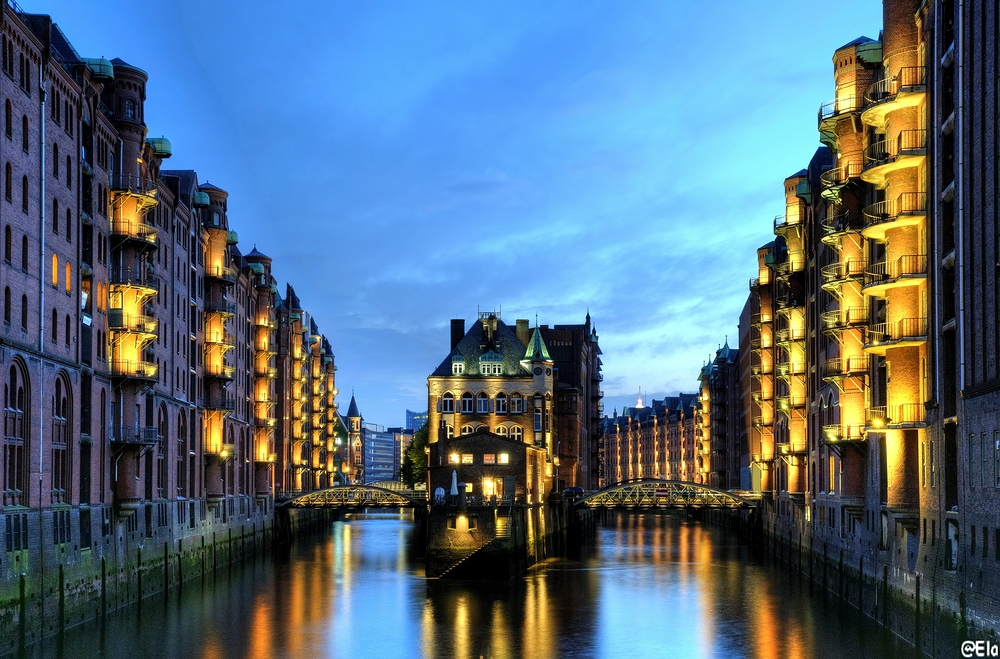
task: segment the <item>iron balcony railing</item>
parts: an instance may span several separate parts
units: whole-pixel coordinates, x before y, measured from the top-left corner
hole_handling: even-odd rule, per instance
[[[224,364],[214,363],[212,364],[206,364],[204,367],[205,374],[212,377],[217,377],[227,379],[234,379],[235,367]]]
[[[777,398],[778,408],[783,411],[788,411],[794,409],[805,408],[807,400],[805,396],[790,396],[781,396]]]
[[[875,429],[887,427],[924,424],[926,412],[923,403],[906,403],[888,406],[874,407],[866,409],[866,427]]]
[[[824,239],[830,238],[847,233],[860,231],[861,227],[861,222],[853,219],[851,214],[847,211],[841,211],[827,215],[821,220],[820,225]]]
[[[226,396],[206,396],[205,403],[205,408],[214,410],[233,411],[235,408],[235,398]]]
[[[806,333],[805,328],[782,328],[777,331],[776,335],[778,345],[792,342],[805,340]]]
[[[795,214],[779,215],[774,218],[773,226],[775,234],[794,226],[799,226],[803,224],[804,220],[804,214],[800,213]]]
[[[852,95],[851,96],[841,97],[830,100],[821,104],[818,113],[818,123],[821,123],[836,116],[860,111],[863,107],[864,98]]]
[[[927,317],[918,317],[916,318],[904,318],[894,322],[878,323],[872,324],[866,329],[865,345],[869,346],[900,341],[926,339],[927,335]]]
[[[794,376],[803,375],[805,372],[805,362],[784,362],[779,364],[778,363],[777,372],[779,377],[786,378],[790,376]]]
[[[842,186],[848,183],[851,179],[860,177],[863,166],[863,152],[859,151],[841,155],[839,159],[843,164],[823,171],[820,176],[820,181],[821,185],[824,189],[835,188]]]
[[[256,377],[271,379],[275,379],[277,374],[277,370],[275,367],[267,366],[255,366],[254,371],[255,378]]]
[[[928,263],[926,255],[919,254],[915,255],[903,255],[890,262],[883,261],[869,265],[865,271],[865,281],[864,286],[873,286],[891,283],[905,277],[926,276]]]
[[[158,428],[154,427],[121,427],[121,428],[111,428],[111,441],[115,443],[126,444],[136,444],[149,445],[157,443],[160,439]]]
[[[771,363],[762,364],[752,364],[751,369],[752,375],[756,376],[767,375],[771,374],[773,371],[773,367]]]
[[[130,314],[124,313],[122,309],[112,308],[108,310],[108,326],[112,331],[131,332],[154,335],[157,333],[158,323],[156,317],[134,314]]]
[[[235,315],[236,309],[236,303],[223,298],[215,297],[207,297],[204,303],[205,311],[215,313],[220,313],[228,315]]]
[[[235,268],[224,266],[206,266],[205,271],[206,278],[216,279],[231,283],[235,282],[238,274]]]
[[[765,314],[763,313],[755,313],[751,315],[751,325],[758,325],[762,323],[770,323],[773,319],[770,313]]]
[[[845,358],[832,358],[825,361],[822,367],[821,372],[823,378],[835,378],[862,375],[867,372],[868,366],[868,360],[867,356],[853,356]]]
[[[867,307],[848,307],[846,308],[833,310],[821,313],[821,318],[826,329],[838,329],[852,327],[862,326],[867,324],[869,319]]]
[[[801,250],[795,250],[793,251],[788,251],[785,260],[774,264],[774,270],[779,277],[793,273],[805,270],[805,252]]]
[[[915,92],[923,90],[926,84],[926,67],[920,66],[913,66],[909,67],[902,67],[896,75],[879,80],[871,84],[866,91],[864,99],[865,106],[870,106],[890,101],[896,98],[900,92],[910,91]]]
[[[154,181],[135,175],[120,175],[116,176],[109,176],[109,182],[110,186],[113,191],[152,196],[157,193],[157,187]]]
[[[926,129],[909,129],[901,131],[895,139],[887,139],[872,143],[866,148],[864,153],[866,169],[893,162],[899,155],[910,153],[919,153],[926,149],[927,133]]]
[[[110,227],[110,232],[113,237],[129,239],[139,241],[151,245],[156,245],[158,241],[158,230],[153,226],[141,222],[116,218],[111,220]]]
[[[894,199],[878,202],[864,208],[863,214],[866,228],[884,223],[895,221],[904,215],[922,215],[926,214],[927,198],[926,192],[910,192],[901,194]]]
[[[146,268],[111,268],[109,272],[109,280],[110,284],[118,286],[130,286],[139,287],[156,291],[159,286],[159,280],[157,274]]]
[[[775,301],[775,305],[778,310],[785,310],[804,306],[801,297],[788,293],[780,294]]]
[[[205,343],[232,347],[235,343],[235,338],[231,333],[224,331],[210,331],[205,333]]]
[[[110,363],[110,371],[113,376],[153,380],[157,379],[158,367],[156,363],[128,360],[112,360]]]
[[[864,276],[867,263],[866,259],[847,259],[849,260],[836,262],[822,267],[821,272],[822,279],[824,284],[834,284],[832,283],[862,278]]]
[[[867,439],[865,426],[857,424],[829,424],[823,426],[823,437],[825,442],[829,444],[836,444],[850,442],[863,442]]]

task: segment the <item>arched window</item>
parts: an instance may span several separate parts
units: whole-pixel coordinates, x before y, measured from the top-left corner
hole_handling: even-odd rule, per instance
[[[68,154],[66,157],[66,178],[67,188],[72,189],[73,174],[71,157]]]
[[[66,238],[68,242],[72,242],[72,220],[71,209],[67,208],[66,211]]]
[[[8,99],[5,104],[5,129],[6,137],[12,140],[12,108],[11,101]]]
[[[58,179],[60,170],[59,148],[57,143],[53,145],[53,174],[54,178]]]
[[[508,436],[508,429],[506,426],[500,425],[502,426],[497,426],[495,432],[497,435],[504,436]]]
[[[474,410],[474,400],[473,396],[470,391],[463,393],[461,401],[462,405],[461,413],[472,413]]]
[[[71,294],[72,290],[72,271],[70,263],[67,261],[65,264],[65,289],[67,294]]]
[[[70,346],[71,333],[71,329],[70,316],[66,314],[64,325],[64,338],[65,346],[68,347]]]
[[[11,293],[9,287],[5,287],[4,296],[4,322],[6,326],[9,326],[11,322]]]
[[[8,162],[5,167],[5,186],[4,191],[7,202],[12,202],[12,165]]]
[[[454,396],[449,392],[444,394],[442,398],[442,413],[454,413]]]
[[[27,213],[29,209],[29,184],[27,176],[22,176],[22,211]]]
[[[52,342],[55,343],[57,342],[58,332],[58,314],[57,309],[53,308],[52,310],[51,325],[50,333]]]
[[[450,439],[454,437],[454,426],[450,425],[446,425],[446,438]]]
[[[519,414],[524,412],[523,404],[523,398],[521,394],[515,391],[510,398],[510,412],[513,414]]]
[[[22,149],[26,154],[29,150],[29,124],[27,116],[23,114],[22,121]]]
[[[472,434],[474,429],[472,425],[466,424],[461,427],[461,434],[463,435],[467,435]]]
[[[51,272],[51,283],[53,287],[58,287],[59,281],[59,265],[58,256],[55,254],[52,255]]]
[[[24,370],[19,360],[10,367],[4,393],[4,452],[3,489],[2,493],[4,506],[13,506],[28,505],[27,479],[29,449],[28,436],[30,413],[28,406],[29,397],[26,390],[28,385]]]
[[[177,467],[176,471],[177,483],[177,496],[182,497],[189,497],[187,485],[187,454],[188,456],[186,425],[186,419],[184,413],[178,414],[177,433]]]
[[[507,402],[508,402],[506,394],[504,392],[500,392],[496,395],[495,402],[495,412],[498,414],[506,414],[508,410]]]
[[[4,237],[4,261],[10,265],[12,257],[12,233],[11,228],[8,224],[5,228]]]
[[[28,301],[26,295],[22,295],[21,308],[21,327],[22,331],[27,331],[28,327]]]
[[[156,452],[157,456],[157,480],[156,485],[157,497],[162,499],[167,497],[167,481],[168,479],[166,467],[169,456],[169,432],[166,406],[161,403],[158,413],[158,442],[160,443]]]
[[[523,441],[523,429],[519,426],[512,426],[510,429],[510,437],[518,442]]]
[[[488,394],[484,392],[480,392],[477,396],[476,401],[476,409],[477,413],[481,414],[485,414],[489,412],[489,398]]]
[[[52,489],[51,493],[52,503],[66,503],[66,493],[70,488],[69,477],[69,461],[68,448],[71,444],[68,437],[68,429],[72,427],[69,422],[70,410],[70,394],[69,383],[62,374],[55,381],[55,391],[52,401]]]
[[[24,272],[28,271],[29,256],[28,245],[28,238],[25,234],[22,238],[21,267]]]
[[[53,199],[53,210],[52,214],[53,220],[53,233],[58,235],[59,231],[60,212],[59,211],[59,203],[58,199]]]

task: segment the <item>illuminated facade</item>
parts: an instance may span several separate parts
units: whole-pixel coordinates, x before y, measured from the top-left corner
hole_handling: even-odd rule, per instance
[[[590,318],[583,326],[529,327],[528,320],[518,320],[514,329],[505,324],[496,312],[483,312],[466,333],[464,320],[451,320],[451,352],[428,379],[430,467],[445,464],[444,439],[471,434],[482,428],[503,437],[544,449],[544,459],[532,463],[539,471],[539,489],[532,494],[537,504],[555,487],[598,479],[591,475],[591,461],[596,452],[595,441],[600,433],[596,410],[600,404],[600,369],[596,334],[590,326]],[[546,333],[562,343],[553,357],[544,337]],[[568,379],[561,380],[564,368]]]
[[[5,386],[4,431],[0,444],[0,543],[9,559],[0,560],[0,601],[16,603],[21,572],[26,596],[43,608],[28,610],[29,641],[54,614],[41,594],[64,586],[55,579],[84,583],[60,604],[60,617],[69,625],[93,615],[102,571],[133,580],[145,548],[179,566],[182,547],[257,534],[270,525],[274,492],[323,487],[332,482],[336,406],[332,350],[315,326],[278,296],[269,258],[255,250],[243,256],[227,215],[228,194],[190,171],[162,169],[172,150],[168,139],[148,137],[144,116],[148,75],[122,59],[81,58],[49,16],[24,14],[3,2],[1,99],[5,112],[0,162],[5,171],[5,199],[0,200],[4,253],[0,266],[4,303],[0,358]],[[296,445],[277,423],[279,396],[286,392],[299,405],[280,408],[311,434]],[[125,584],[107,588],[112,607],[135,599],[137,589]],[[279,364],[274,345],[280,336],[295,337],[288,362]],[[0,618],[18,620],[15,603]],[[294,473],[294,488],[276,463]]]
[[[867,576],[889,575],[887,587],[904,603],[932,590],[937,606],[974,626],[996,628],[1000,612],[994,593],[1000,584],[1000,377],[997,370],[997,220],[993,146],[997,119],[986,99],[997,91],[996,65],[996,51],[981,46],[998,38],[994,22],[982,22],[989,3],[940,1],[885,0],[881,39],[859,38],[834,51],[833,61],[835,98],[819,107],[818,124],[821,146],[807,168],[784,181],[785,215],[774,221],[775,240],[758,250],[758,276],[751,281],[747,340],[752,352],[750,393],[743,408],[752,423],[750,438],[752,486],[762,493],[766,526],[784,542],[839,552],[843,565],[860,565]],[[920,636],[915,626],[895,621],[896,631],[911,640]]]

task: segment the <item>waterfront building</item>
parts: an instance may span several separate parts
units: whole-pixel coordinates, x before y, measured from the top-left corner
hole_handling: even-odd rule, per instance
[[[301,308],[290,287],[285,300],[279,297],[269,258],[255,249],[244,256],[228,216],[228,193],[189,170],[163,169],[172,147],[164,137],[150,137],[144,120],[148,74],[122,59],[82,58],[49,16],[26,14],[2,2],[0,100],[4,107],[5,134],[0,139],[5,197],[0,203],[4,250],[0,271],[4,300],[0,361],[4,377],[4,433],[0,442],[0,575],[1,620],[29,616],[26,641],[36,637],[58,603],[60,620],[69,625],[93,615],[102,597],[110,609],[140,597],[131,580],[153,555],[179,563],[181,547],[256,534],[270,523],[274,496],[327,486],[331,482],[332,414],[336,410],[332,348]],[[45,597],[70,582],[84,584],[62,598]],[[114,582],[101,587],[101,574],[119,574]],[[295,438],[296,422],[313,434]],[[17,612],[20,595],[27,597],[27,609]],[[277,364],[275,342],[286,350]]]
[[[881,38],[860,37],[833,53],[834,99],[821,105],[818,116],[820,147],[806,168],[784,181],[785,214],[774,221],[774,240],[758,250],[758,276],[752,281],[747,340],[751,350],[751,387],[742,407],[752,423],[749,437],[752,487],[761,492],[765,527],[782,542],[840,555],[842,564],[882,580],[891,597],[936,615],[958,616],[967,626],[994,630],[1000,621],[1000,604],[995,595],[1000,576],[1000,373],[997,369],[997,223],[994,146],[997,118],[989,99],[997,93],[997,52],[987,45],[998,38],[990,2],[885,0]],[[889,622],[900,635],[918,641],[920,628],[900,619]]]
[[[583,326],[530,327],[527,320],[517,320],[514,328],[508,327],[497,312],[482,312],[466,333],[465,320],[457,319],[451,321],[451,351],[428,379],[430,467],[442,465],[448,460],[444,440],[473,433],[482,428],[497,435],[544,449],[545,460],[540,463],[543,472],[537,493],[538,501],[554,488],[567,487],[569,483],[589,482],[592,472],[595,438],[599,436],[598,419],[591,418],[599,407],[599,347],[588,316]],[[558,344],[558,361],[552,356],[545,336],[547,332]]]
[[[423,425],[427,423],[428,417],[428,412],[416,412],[406,409],[406,421],[405,428],[406,430],[415,431],[420,429]]]
[[[701,420],[696,432],[696,439],[700,444],[700,462],[698,466],[700,482],[721,489],[734,489],[740,486],[741,454],[741,441],[743,417],[739,384],[739,351],[729,347],[727,338],[725,344],[717,351],[714,359],[703,367],[700,379]]]
[[[489,503],[514,498],[528,504],[536,504],[544,501],[545,491],[543,484],[545,479],[547,452],[543,447],[491,432],[484,424],[471,434],[454,436],[440,441],[446,459],[428,468],[428,490],[432,497],[442,494],[451,495],[453,482],[464,485],[466,495],[471,499],[470,503]]]

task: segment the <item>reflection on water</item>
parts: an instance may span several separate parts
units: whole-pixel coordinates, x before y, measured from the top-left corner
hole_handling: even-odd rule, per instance
[[[215,658],[330,657],[740,657],[770,659],[774,657],[881,657],[901,653],[878,628],[852,611],[810,595],[808,584],[754,561],[730,533],[674,517],[658,515],[613,515],[599,530],[594,544],[578,558],[548,561],[514,584],[456,584],[425,581],[421,561],[410,557],[407,544],[412,526],[407,513],[365,515],[334,523],[328,536],[298,543],[286,557],[220,573],[169,597],[145,601],[141,610],[121,614],[30,649],[30,657],[188,657]]]

